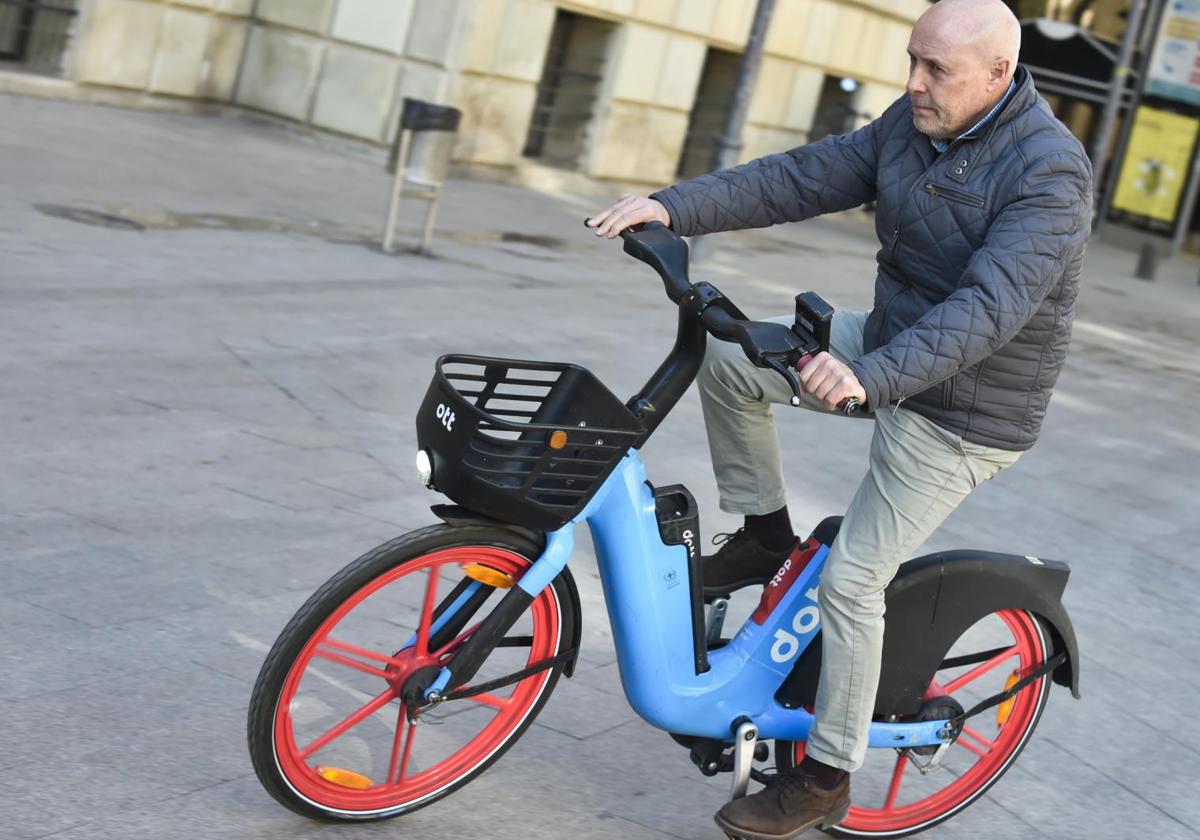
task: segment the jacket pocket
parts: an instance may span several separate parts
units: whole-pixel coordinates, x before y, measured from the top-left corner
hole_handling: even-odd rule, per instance
[[[945,410],[951,410],[954,408],[955,386],[956,376],[952,376],[942,384],[942,408]]]
[[[979,208],[984,205],[984,199],[979,196],[953,188],[927,182],[924,186],[925,191],[934,198],[941,197],[951,201]]]

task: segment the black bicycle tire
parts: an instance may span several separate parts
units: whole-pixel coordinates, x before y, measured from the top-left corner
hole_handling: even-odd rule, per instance
[[[512,551],[533,562],[541,554],[541,548],[532,541],[501,527],[482,525],[455,526],[434,525],[392,539],[361,556],[334,575],[306,600],[281,632],[264,661],[252,691],[247,717],[247,738],[252,765],[261,784],[274,799],[293,812],[315,819],[336,822],[369,822],[385,820],[411,813],[453,793],[486,771],[524,734],[549,699],[565,666],[561,663],[550,669],[550,677],[526,717],[492,754],[446,787],[418,801],[386,811],[360,814],[323,808],[300,796],[286,781],[275,757],[274,720],[278,699],[292,665],[311,635],[338,606],[370,581],[403,563],[418,559],[434,550],[464,546],[490,546]],[[560,612],[560,635],[556,655],[573,648],[574,605],[561,575],[552,582]]]

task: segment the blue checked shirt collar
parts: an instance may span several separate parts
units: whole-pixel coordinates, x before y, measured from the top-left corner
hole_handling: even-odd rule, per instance
[[[1005,93],[992,109],[986,114],[974,125],[969,129],[961,134],[955,140],[975,134],[989,122],[1010,98],[1016,86],[1015,78]],[[952,141],[930,137],[930,141],[937,153],[942,153],[947,149]]]

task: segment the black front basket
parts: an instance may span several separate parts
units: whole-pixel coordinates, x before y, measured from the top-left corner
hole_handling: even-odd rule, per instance
[[[590,371],[575,365],[448,354],[437,361],[436,373],[417,416],[418,445],[431,454],[434,487],[459,505],[500,520],[543,531],[556,530],[579,513],[623,457],[645,432],[641,423]]]

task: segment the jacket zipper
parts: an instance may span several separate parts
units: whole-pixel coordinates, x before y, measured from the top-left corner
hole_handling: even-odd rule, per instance
[[[899,241],[901,230],[900,221],[914,191],[914,186],[906,195],[897,213],[896,219],[896,223],[890,245],[891,254],[894,256]],[[936,156],[934,161],[929,164],[922,173],[922,180],[926,176],[936,163],[938,158]],[[957,140],[941,154],[945,154],[957,145]]]
[[[906,288],[901,288],[901,290],[892,295],[888,300],[883,309],[883,312],[881,318],[881,324],[887,324],[887,317],[896,299],[898,299],[904,292]]]
[[[982,198],[963,192],[935,185],[930,182],[924,182],[924,188],[932,197],[937,197],[940,192],[944,194],[949,198],[953,198],[982,208],[984,202]],[[912,195],[911,188],[897,212],[897,221],[890,244],[891,253],[894,257],[901,231],[900,220]],[[885,305],[881,322],[886,325],[888,315],[895,300],[903,293],[903,289],[892,296]],[[892,415],[896,414],[907,395],[903,395],[893,404]],[[946,154],[959,144],[957,139],[941,154]],[[958,371],[950,376],[950,388],[951,400],[953,393],[953,378],[957,375]],[[932,162],[922,173],[923,178],[932,167]]]
[[[949,187],[926,182],[924,188],[929,195],[935,198],[942,196],[949,200],[976,207],[982,207],[985,201],[982,197]]]
[[[947,379],[945,384],[942,407],[945,410],[952,410],[954,405],[956,373]]]

